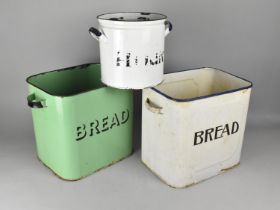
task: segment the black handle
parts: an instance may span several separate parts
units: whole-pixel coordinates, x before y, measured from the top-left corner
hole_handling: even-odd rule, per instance
[[[172,31],[173,27],[173,26],[170,21],[165,21],[165,25],[169,25],[168,26],[169,31]]]
[[[99,30],[93,27],[92,27],[89,29],[89,33],[93,33],[94,34],[98,37],[100,37],[102,34]]]
[[[41,101],[36,100],[35,95],[33,94],[29,95],[27,98],[28,106],[32,108],[42,108],[44,107]]]

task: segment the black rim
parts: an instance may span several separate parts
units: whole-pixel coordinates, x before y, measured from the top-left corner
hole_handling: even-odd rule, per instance
[[[123,22],[136,22],[134,23],[141,22],[139,23],[144,22],[149,22],[154,21],[163,20],[167,19],[167,16],[160,13],[148,12],[113,12],[111,13],[107,13],[101,14],[97,16],[97,19],[110,21]],[[107,19],[100,17],[104,15],[118,14],[122,14],[120,13],[131,14],[139,14],[144,16],[147,15],[153,14],[157,15],[161,15],[162,17],[162,18],[150,20],[144,20],[144,19],[142,20],[140,19],[136,21],[137,20],[129,20],[113,19]]]
[[[29,101],[28,99],[28,106],[32,108],[43,108],[43,106],[41,102],[37,101]]]
[[[40,73],[38,74],[32,75],[26,78],[26,82],[31,85],[50,95],[52,96],[61,97],[69,97],[85,93],[94,90],[92,89],[91,89],[77,93],[78,94],[64,95],[60,95],[52,94],[49,92],[33,84],[29,81],[32,77],[38,76],[53,72],[69,71],[73,70],[77,70],[86,68],[91,65],[100,65],[100,63],[87,63],[89,64],[85,64],[74,66],[68,67],[56,70],[49,71]],[[107,86],[103,85],[105,86],[103,87],[97,88],[100,89],[101,89]]]
[[[231,90],[221,92],[217,93],[215,93],[203,96],[196,97],[188,99],[177,99],[170,96],[157,89],[155,88],[157,87],[152,87],[151,89],[165,97],[171,100],[178,102],[188,102],[211,97],[227,94],[235,92],[242,90],[248,89],[253,87],[253,83],[252,82],[248,80],[230,73],[223,70],[217,69],[218,68],[206,67],[201,67],[204,68],[211,68],[225,73],[242,80],[247,82],[250,83],[250,84],[241,88],[239,88]],[[170,74],[187,71],[195,71],[200,69],[202,68],[200,68],[196,69],[182,70],[181,71],[166,73],[164,74]]]

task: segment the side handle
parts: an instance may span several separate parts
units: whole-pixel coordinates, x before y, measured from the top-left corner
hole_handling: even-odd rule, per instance
[[[166,36],[172,31],[173,27],[173,26],[170,21],[165,21],[165,36]]]
[[[89,32],[92,37],[98,41],[103,40],[105,40],[105,36],[104,33],[103,33],[99,30],[93,27],[91,27],[90,29],[89,27]]]
[[[32,108],[43,108],[47,106],[44,105],[44,101],[36,98],[35,94],[32,94],[27,97],[28,106]]]
[[[145,107],[150,111],[157,114],[163,114],[162,111],[163,108],[159,106],[154,103],[148,98],[147,98],[145,102]]]

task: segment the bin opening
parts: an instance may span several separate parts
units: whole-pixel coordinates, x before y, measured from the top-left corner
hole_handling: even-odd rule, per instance
[[[237,91],[241,89],[246,89],[252,86],[252,83],[246,80],[220,70],[209,68],[201,68],[203,69],[192,70],[188,70],[180,72],[166,74],[164,82],[153,89],[170,98],[178,100],[190,100],[201,97],[213,95],[222,94],[229,92]]]
[[[141,12],[124,12],[120,13],[108,13],[97,16],[98,19],[103,20],[117,21],[130,22],[137,22],[148,21],[163,20],[167,18],[165,15],[157,13]]]
[[[58,96],[67,96],[74,95],[91,90],[100,88],[105,86],[101,81],[100,65],[93,65],[88,64],[67,68],[54,71],[38,74],[27,78],[27,82],[32,85],[51,95]]]

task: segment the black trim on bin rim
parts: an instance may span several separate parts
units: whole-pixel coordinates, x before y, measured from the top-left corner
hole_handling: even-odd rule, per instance
[[[94,89],[85,90],[87,91],[82,91],[76,94],[64,95],[58,95],[52,94],[45,90],[29,82],[29,78],[30,80],[33,76],[34,77],[46,74],[53,72],[57,72],[66,71],[74,70],[83,69],[91,65],[100,65],[100,63],[86,63],[88,64],[84,64],[68,67],[56,70],[46,71],[48,72],[43,72],[38,74],[32,75],[26,78],[26,82],[31,85],[50,95],[52,96],[61,97],[69,97],[77,95],[88,92],[92,91]],[[100,89],[107,87],[105,84],[103,87],[97,88]]]
[[[150,12],[110,12],[108,13],[104,13],[97,16],[96,18],[100,20],[114,21],[119,22],[133,22],[135,23],[140,22],[138,23],[143,22],[149,22],[154,21],[163,20],[167,19],[167,16],[160,13]],[[151,14],[160,15],[163,17],[159,19],[149,20],[141,20],[143,21],[139,20],[138,21],[136,20],[113,20],[102,18],[100,18],[101,16],[106,15],[120,14],[122,13],[131,14],[135,14],[144,15],[144,16],[148,14],[149,15]]]
[[[182,72],[189,71],[193,71],[200,70],[204,68],[208,68],[220,71],[242,80],[250,83],[250,85],[235,89],[226,91],[218,92],[220,93],[215,93],[203,96],[200,96],[188,99],[177,99],[170,96],[157,89],[155,88],[157,87],[152,87],[151,89],[165,97],[171,100],[178,102],[188,102],[203,99],[216,96],[227,94],[240,91],[241,90],[248,89],[253,87],[253,83],[250,81],[241,77],[235,75],[223,70],[211,67],[200,67],[202,68],[193,69],[181,70],[181,71],[166,73],[164,74],[170,74]]]

